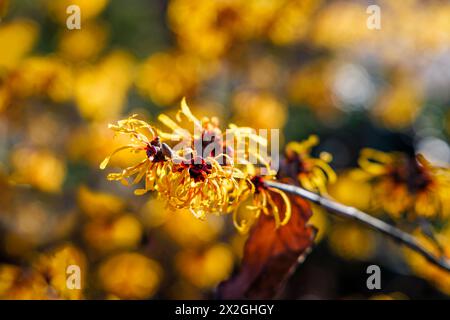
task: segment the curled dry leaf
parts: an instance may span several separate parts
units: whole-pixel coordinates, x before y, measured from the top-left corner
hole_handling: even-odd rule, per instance
[[[312,212],[309,204],[306,200],[296,197],[290,197],[292,208],[292,215],[290,221],[284,226],[276,228],[274,219],[269,215],[262,214],[253,227],[244,248],[244,255],[241,267],[237,274],[220,284],[218,288],[218,298],[223,299],[269,299],[274,298],[297,267],[304,259],[311,247],[317,230],[306,223],[311,216]],[[278,203],[282,203],[281,197],[277,194],[272,193],[273,199]]]

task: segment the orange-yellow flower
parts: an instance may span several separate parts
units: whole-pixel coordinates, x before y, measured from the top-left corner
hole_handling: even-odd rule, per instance
[[[117,125],[108,126],[118,134],[123,134],[129,136],[130,140],[130,144],[121,147],[117,149],[101,163],[100,168],[104,169],[107,165],[113,155],[120,151],[127,150],[135,153],[139,153],[143,154],[143,159],[138,163],[125,169],[119,173],[112,173],[108,175],[108,180],[120,180],[123,184],[128,185],[127,177],[136,176],[131,184],[136,184],[145,178],[145,188],[135,190],[135,194],[140,195],[144,194],[148,191],[155,190],[158,181],[164,177],[170,170],[171,162],[165,161],[168,154],[164,144],[162,144],[154,129],[149,124],[142,120],[136,119],[136,114],[127,119],[119,121]]]
[[[394,217],[398,218],[403,215],[407,215],[412,218],[419,216],[430,218],[443,218],[449,215],[450,211],[450,170],[447,168],[436,167],[431,164],[421,155],[411,157],[401,153],[386,153],[371,149],[363,149],[359,161],[360,166],[364,172],[368,175],[369,179],[373,184],[373,198],[375,206],[385,211]]]
[[[136,253],[120,253],[109,258],[100,265],[99,270],[99,278],[103,288],[108,293],[110,298],[131,299],[145,299],[153,296],[158,290],[164,273],[159,263],[140,254]]]
[[[243,233],[247,233],[253,223],[260,215],[262,213],[266,215],[272,215],[275,221],[275,225],[277,228],[288,223],[292,213],[290,200],[284,192],[280,190],[266,186],[263,179],[273,179],[273,176],[268,176],[264,178],[258,175],[254,175],[252,178],[248,179],[241,185],[240,196],[243,202],[246,200],[251,200],[251,204],[246,205],[245,209],[249,210],[251,212],[250,217],[244,218],[239,217],[240,209],[239,207],[234,210],[233,215],[233,222],[237,230]],[[276,201],[274,197],[280,197],[282,202]]]
[[[325,152],[320,153],[320,158],[314,158],[310,156],[311,149],[319,143],[318,137],[312,134],[307,140],[300,142],[292,142],[288,143],[285,150],[286,156],[282,173],[289,177],[298,179],[300,185],[306,189],[314,192],[318,192],[322,194],[327,194],[327,184],[336,182],[336,174],[330,166],[329,163],[332,159],[331,155]]]
[[[238,181],[245,178],[245,174],[234,165],[233,154],[229,155],[225,139],[219,127],[219,122],[217,118],[209,118],[205,117],[201,120],[197,119],[191,112],[184,99],[181,103],[181,109],[177,115],[176,122],[164,114],[159,116],[160,121],[173,131],[171,133],[159,132],[160,137],[174,141],[181,141],[181,148],[176,147],[172,159],[173,163],[171,174],[163,177],[158,191],[168,200],[169,207],[179,209],[188,208],[197,218],[204,218],[207,213],[229,213],[237,207],[239,188]],[[193,126],[193,130],[184,129],[181,125],[187,121],[189,125]],[[240,132],[234,126],[234,132]]]
[[[273,214],[277,227],[288,222],[290,214],[290,205],[286,195],[275,189],[266,189],[256,172],[259,168],[248,160],[250,154],[274,177],[274,173],[270,167],[270,158],[259,155],[257,148],[250,140],[267,146],[266,138],[258,137],[251,129],[230,125],[225,136],[220,128],[218,119],[205,117],[200,120],[193,115],[183,98],[181,108],[174,120],[163,114],[158,118],[172,132],[165,132],[155,128],[134,116],[110,126],[115,132],[130,136],[131,143],[118,149],[100,165],[104,169],[111,156],[115,153],[126,149],[144,154],[142,161],[120,172],[107,175],[109,180],[119,180],[127,184],[127,178],[134,176],[133,185],[145,179],[145,188],[136,190],[135,194],[143,194],[149,191],[157,191],[159,196],[165,199],[169,208],[190,210],[195,217],[202,219],[208,214],[226,214],[237,210],[240,204],[252,194],[254,194],[252,209],[257,217],[261,212]],[[285,202],[285,210],[284,219],[280,218],[280,211],[272,198],[273,193],[279,194]],[[244,232],[248,227],[239,226],[235,217],[235,225]],[[233,135],[233,145],[229,144],[228,133]],[[236,139],[238,147],[233,146]]]

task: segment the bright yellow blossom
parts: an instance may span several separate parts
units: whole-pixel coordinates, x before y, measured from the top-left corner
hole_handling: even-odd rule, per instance
[[[291,204],[287,195],[282,191],[275,188],[267,187],[263,181],[274,179],[274,176],[262,177],[255,174],[251,179],[244,182],[240,189],[240,198],[244,198],[243,202],[248,199],[251,200],[251,204],[246,205],[246,209],[251,211],[253,214],[246,218],[239,217],[240,209],[239,207],[234,210],[233,215],[233,222],[237,230],[242,233],[248,232],[253,223],[260,215],[262,213],[266,215],[272,215],[275,221],[275,225],[277,228],[287,224],[291,216]],[[278,196],[281,201],[281,205],[279,201],[275,200]]]
[[[125,169],[120,173],[109,174],[108,179],[121,181],[127,185],[127,178],[136,175],[133,184],[145,179],[145,188],[136,190],[135,194],[143,194],[149,191],[157,190],[159,196],[166,200],[168,207],[175,209],[189,209],[196,218],[204,219],[208,213],[222,214],[237,211],[241,202],[254,193],[255,217],[262,211],[267,214],[272,213],[277,222],[277,227],[288,222],[290,215],[290,204],[286,195],[277,189],[266,189],[262,179],[256,174],[257,168],[247,160],[248,155],[252,155],[271,172],[269,158],[259,155],[250,140],[258,141],[266,146],[267,142],[264,138],[258,137],[248,128],[238,127],[231,124],[229,130],[237,140],[238,149],[231,146],[219,127],[217,118],[209,118],[197,119],[191,112],[184,99],[175,121],[163,114],[159,116],[159,120],[172,131],[166,132],[156,129],[134,116],[110,126],[116,133],[130,136],[131,143],[118,149],[100,165],[105,168],[113,154],[126,149],[142,154],[143,158],[138,164]],[[280,194],[285,204],[284,218],[280,219],[279,209],[272,199],[272,193]],[[267,201],[271,206],[271,212],[266,209]],[[168,146],[174,142],[178,142],[175,146]],[[211,142],[205,144],[209,138]],[[211,143],[215,147],[210,149]],[[185,129],[190,126],[194,129]],[[244,227],[240,230],[248,229]]]
[[[327,184],[336,182],[336,174],[330,166],[329,163],[333,159],[329,153],[323,152],[320,154],[320,158],[315,158],[310,156],[311,149],[319,143],[319,138],[315,135],[311,135],[309,138],[301,142],[292,142],[288,143],[285,149],[286,156],[285,163],[285,174],[290,177],[297,178],[301,186],[308,190],[321,193],[322,194],[327,194]]]

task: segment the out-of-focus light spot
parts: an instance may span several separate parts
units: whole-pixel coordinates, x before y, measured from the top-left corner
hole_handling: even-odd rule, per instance
[[[181,246],[192,247],[200,246],[213,241],[218,237],[224,226],[223,219],[217,216],[210,216],[206,221],[202,221],[194,217],[190,211],[186,210],[180,210],[176,212],[168,212],[167,222],[163,226],[169,237]]]
[[[444,141],[440,139],[433,137],[427,137],[420,140],[417,144],[417,148],[418,152],[422,154],[431,162],[438,165],[448,164],[450,161],[450,148],[448,144]]]
[[[191,283],[200,288],[212,288],[229,276],[233,268],[233,256],[231,248],[227,245],[220,243],[218,243],[203,251],[196,251],[189,249],[179,253],[176,258],[176,266],[180,273]]]
[[[450,92],[448,89],[450,86],[450,49],[442,51],[431,59],[430,63],[428,63],[422,73],[422,77],[427,95],[432,98],[436,100],[447,101],[450,97]]]
[[[353,64],[344,64],[338,68],[332,84],[333,92],[337,99],[339,100],[338,107],[345,111],[350,111],[368,107],[370,102],[374,96],[375,90],[374,84],[371,82],[370,77],[366,70],[360,66]]]
[[[375,235],[371,230],[362,228],[354,223],[343,222],[335,224],[330,230],[330,233],[328,237],[328,243],[332,251],[338,256],[344,259],[351,260],[367,260],[371,258],[375,252],[376,246]]]
[[[99,269],[99,278],[105,290],[113,297],[123,299],[145,299],[154,295],[158,289],[163,275],[163,270],[159,263],[140,254],[136,253],[122,253],[111,257],[102,263]]]
[[[21,60],[33,47],[37,39],[39,29],[37,24],[30,20],[21,19],[10,23],[2,23],[0,30],[0,42],[1,46],[0,55],[0,67],[5,68],[11,68],[17,65]]]
[[[168,219],[168,212],[165,208],[165,203],[160,199],[152,198],[145,203],[141,209],[139,213],[145,226],[149,228],[159,227],[165,223]]]

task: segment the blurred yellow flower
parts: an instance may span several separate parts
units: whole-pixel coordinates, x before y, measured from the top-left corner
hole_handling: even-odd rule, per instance
[[[24,59],[13,73],[11,77],[10,87],[14,94],[20,97],[30,97],[34,96],[43,97],[47,97],[57,103],[67,102],[72,96],[73,90],[73,76],[72,71],[66,63],[57,57],[51,56],[36,56]]]
[[[230,275],[233,268],[234,260],[231,249],[226,244],[218,243],[202,251],[195,251],[188,249],[179,253],[176,257],[176,262],[177,270],[192,283],[198,287],[205,289],[210,289],[215,287],[220,282],[228,278]]]
[[[224,227],[223,220],[213,216],[204,221],[202,221],[193,216],[188,210],[179,210],[175,212],[171,212],[166,210],[167,220],[162,229],[179,245],[185,247],[198,247],[214,241],[221,233]]]
[[[445,294],[450,295],[450,274],[446,271],[441,269],[435,265],[428,262],[424,257],[405,247],[404,252],[405,258],[413,273],[422,278],[428,281]],[[436,243],[424,235],[418,229],[413,234],[425,248],[431,252],[436,256],[445,259],[450,259],[450,229],[448,226],[440,231],[435,233],[434,236],[442,249],[442,253],[436,246]]]
[[[169,23],[173,31],[178,35],[180,46],[189,52],[195,53],[207,58],[214,58],[220,56],[230,46],[235,34],[241,30],[240,20],[245,16],[242,10],[243,2],[234,0],[218,1],[213,1],[201,0],[197,1],[181,0],[174,0],[169,3],[168,12],[168,17]]]
[[[328,242],[329,246],[335,254],[344,259],[354,260],[366,260],[371,258],[375,252],[376,248],[376,240],[375,235],[372,231],[353,222],[341,222],[331,225],[333,226],[329,229]]]
[[[105,46],[107,38],[107,29],[104,24],[97,22],[90,22],[83,25],[82,29],[76,30],[65,30],[59,35],[58,46],[59,50],[64,57],[73,62],[83,62],[95,58],[102,51]]]
[[[168,14],[169,24],[178,37],[179,45],[185,50],[207,58],[216,58],[222,56],[238,42],[261,38],[266,36],[276,44],[286,45],[298,42],[307,34],[310,18],[320,2],[316,0],[301,1],[291,0],[280,0],[266,1],[254,0],[242,1],[236,0],[214,1],[203,0],[194,2],[186,0],[174,0],[169,3]]]
[[[83,234],[86,241],[90,247],[102,253],[120,249],[134,249],[140,242],[143,232],[140,222],[131,214],[125,214],[106,221],[96,220],[87,223],[84,227]]]
[[[157,262],[137,253],[124,253],[113,256],[101,264],[99,271],[99,275],[101,283],[105,291],[110,294],[121,299],[144,299],[152,297],[157,291],[162,280],[163,271]]]
[[[84,213],[91,218],[107,218],[116,215],[124,210],[125,204],[124,200],[119,197],[103,192],[94,191],[83,185],[78,189],[77,201],[78,199],[78,205],[83,212]]]
[[[313,60],[291,74],[286,87],[288,95],[291,101],[298,105],[309,107],[318,115],[320,120],[327,120],[332,119],[336,116],[338,111],[332,98],[331,78],[333,68],[329,61],[322,59]]]
[[[132,83],[134,59],[128,54],[122,51],[115,51],[106,56],[98,65],[83,68],[76,76],[75,87],[75,98],[79,112],[85,119],[98,121],[114,119],[121,113],[125,105],[128,91]]]
[[[158,227],[165,224],[172,215],[171,216],[166,207],[164,202],[160,199],[156,198],[151,198],[143,205],[139,212],[139,215],[144,226],[148,228],[153,228]]]
[[[363,149],[360,156],[359,163],[364,173],[366,173],[368,179],[373,185],[373,194],[372,196],[375,206],[384,210],[393,217],[396,218],[406,215],[411,218],[421,217],[432,218],[446,218],[450,213],[450,198],[449,194],[450,190],[450,169],[432,166],[421,154],[413,157],[398,153],[386,153],[371,149]]]
[[[30,20],[20,19],[22,20],[17,20],[7,23],[2,23],[0,26],[0,69],[5,68],[10,69],[16,66],[27,53],[33,48],[38,36],[38,27],[36,23]]]
[[[391,86],[387,88],[381,93],[377,102],[372,112],[375,118],[381,122],[381,124],[389,128],[396,129],[402,129],[411,125],[415,120],[422,108],[422,95],[420,85],[413,80],[411,80],[412,76],[408,76],[397,76],[390,82]]]
[[[287,45],[299,42],[299,41],[303,40],[308,33],[311,21],[313,21],[313,14],[323,0],[290,0],[288,1],[284,1],[283,5],[277,10],[274,20],[272,21],[268,30],[268,36],[275,44],[282,45]]]
[[[312,33],[311,39],[314,44],[320,47],[324,47],[332,49],[339,49],[349,47],[359,43],[369,36],[374,33],[366,27],[366,21],[368,16],[366,12],[367,6],[362,3],[346,1],[336,1],[324,7],[315,18],[312,28]]]
[[[274,128],[278,129],[283,128],[286,122],[286,107],[279,99],[269,92],[254,92],[247,90],[242,90],[234,94],[233,99],[234,122],[238,124],[243,123],[251,123],[253,128],[258,129],[270,129]]]
[[[85,255],[77,248],[72,245],[69,244],[63,245],[47,253],[41,254],[36,260],[33,267],[40,272],[45,278],[49,284],[56,292],[59,298],[66,299],[79,299],[83,298],[83,291],[86,287],[87,267]],[[67,285],[67,279],[68,275],[67,273],[68,267],[73,265],[79,267],[80,273],[79,272],[81,288],[80,289],[74,288],[69,288]]]
[[[203,62],[191,55],[185,53],[175,52],[159,52],[149,57],[140,67],[137,77],[136,84],[141,94],[148,97],[159,106],[166,106],[178,101],[184,96],[189,96],[193,94],[200,83],[206,76],[210,76],[214,73],[213,66],[209,63]]]
[[[336,181],[336,183],[330,186],[329,191],[330,195],[338,201],[346,205],[350,206],[355,207],[361,210],[366,210],[370,209],[371,205],[372,188],[370,184],[367,180],[365,175],[360,173],[358,170],[348,170],[340,173]],[[355,196],[356,193],[359,196]]]
[[[39,300],[51,298],[48,291],[48,286],[46,281],[42,275],[35,271],[22,269],[16,266],[6,264],[2,264],[0,267],[0,299],[25,300]]]
[[[438,52],[448,45],[449,41],[449,33],[445,31],[449,29],[449,24],[450,6],[448,3],[430,2],[425,7],[421,1],[404,1],[401,3],[383,0],[380,5],[383,9],[383,20],[382,24],[383,32],[376,36],[372,37],[374,48],[380,56],[389,64],[408,65],[419,57],[424,56]],[[392,46],[393,40],[396,40],[396,46]],[[423,28],[425,22],[427,27]]]
[[[60,192],[66,175],[66,167],[64,162],[52,152],[48,150],[27,148],[24,147],[15,149],[12,153],[11,158],[12,165],[14,169],[11,178],[15,183],[22,184],[29,184],[44,192],[55,193]]]
[[[438,51],[450,43],[450,34],[446,31],[450,30],[450,3],[432,3],[425,11],[423,20],[429,22],[430,24],[428,28],[420,28],[420,24],[416,24],[416,26],[420,31],[413,34],[419,38],[419,49],[434,50]]]

